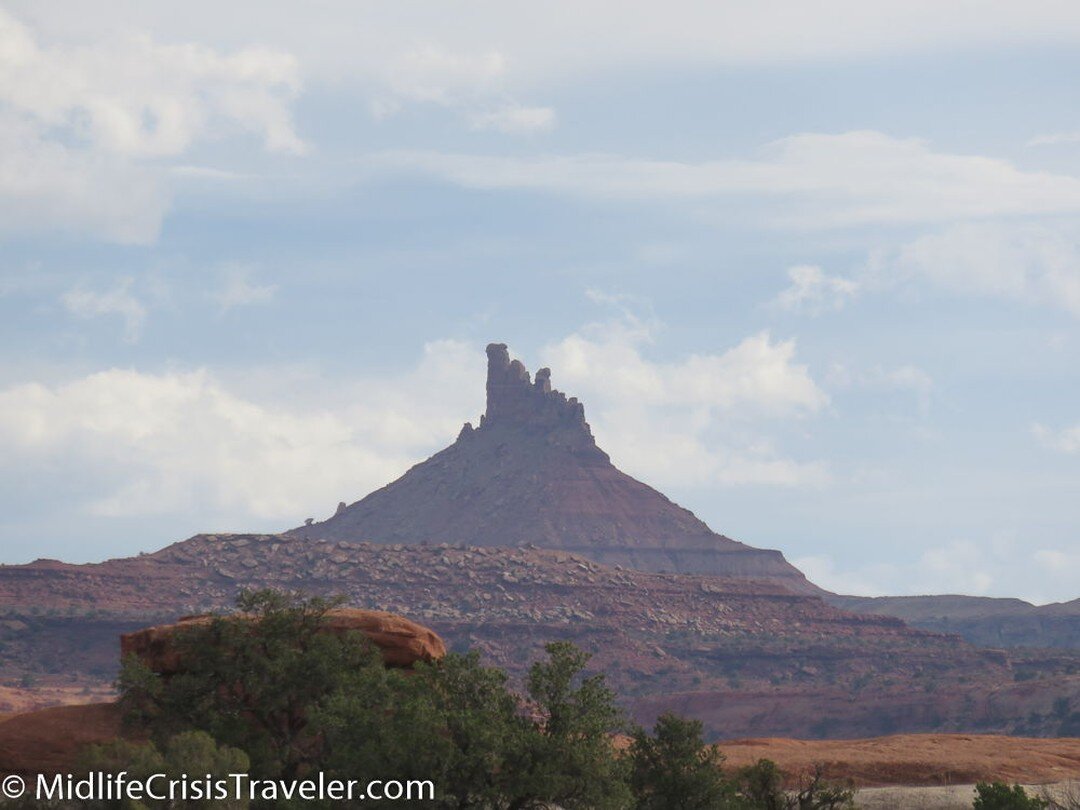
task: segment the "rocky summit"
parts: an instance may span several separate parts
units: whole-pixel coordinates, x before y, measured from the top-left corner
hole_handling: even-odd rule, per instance
[[[400,478],[351,505],[341,505],[331,519],[294,529],[291,534],[306,538],[384,543],[445,543],[497,547],[535,547],[576,553],[598,562],[648,571],[750,577],[783,583],[788,589],[803,593],[821,593],[778,551],[753,548],[714,532],[703,521],[656,490],[618,470],[593,437],[581,402],[552,388],[550,369],[540,368],[533,379],[520,360],[512,360],[504,343],[487,346],[486,411],[476,428],[466,422],[455,443],[416,466]]]

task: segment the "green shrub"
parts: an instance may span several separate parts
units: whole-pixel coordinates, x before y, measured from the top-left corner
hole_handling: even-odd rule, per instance
[[[1040,798],[1027,795],[1026,791],[1020,786],[1015,784],[1011,786],[1001,782],[981,782],[976,785],[976,796],[973,806],[973,810],[1042,810],[1048,806],[1047,802]]]
[[[668,810],[673,807],[685,810],[708,810],[745,807],[745,802],[736,795],[735,786],[721,772],[722,756],[714,747],[704,745],[702,722],[665,714],[658,719],[651,734],[640,728],[635,731],[629,753],[631,768],[630,779],[639,810]]]

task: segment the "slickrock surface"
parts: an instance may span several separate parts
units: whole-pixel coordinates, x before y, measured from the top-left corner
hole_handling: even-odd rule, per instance
[[[467,423],[454,444],[408,471],[403,477],[338,511],[328,520],[292,530],[297,537],[387,543],[443,542],[479,546],[521,547],[527,544],[577,553],[596,561],[645,570],[768,578],[801,592],[820,592],[777,551],[756,549],[713,532],[703,521],[650,487],[619,471],[595,442],[581,403],[551,388],[551,371],[541,368],[533,381],[520,361],[510,359],[504,344],[488,345],[487,408],[476,429]]]

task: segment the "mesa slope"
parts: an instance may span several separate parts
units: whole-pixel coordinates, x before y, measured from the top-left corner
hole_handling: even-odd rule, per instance
[[[907,731],[982,731],[1054,735],[1060,725],[1054,702],[1080,693],[1076,655],[1038,661],[1039,681],[1018,681],[1015,674],[1030,663],[999,651],[980,650],[949,636],[910,629],[897,619],[853,614],[830,606],[815,596],[792,593],[778,584],[742,578],[649,573],[606,566],[568,552],[534,549],[362,543],[306,539],[292,535],[200,535],[149,555],[92,565],[45,563],[0,568],[0,610],[21,622],[22,630],[8,630],[2,639],[7,651],[0,677],[17,678],[21,666],[32,665],[43,678],[51,667],[87,683],[111,677],[115,666],[117,633],[229,605],[239,587],[268,587],[347,596],[351,605],[400,613],[435,629],[453,649],[477,648],[485,658],[519,676],[549,640],[568,639],[594,653],[594,665],[606,673],[632,713],[643,722],[671,709],[703,719],[712,738],[742,736],[857,737]],[[34,615],[40,604],[52,605],[51,616]]]

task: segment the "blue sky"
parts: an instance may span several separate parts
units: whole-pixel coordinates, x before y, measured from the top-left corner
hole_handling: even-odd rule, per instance
[[[0,562],[95,560],[153,549],[203,530],[282,530],[360,497],[446,444],[483,409],[483,344],[503,340],[531,368],[550,364],[555,386],[581,397],[598,439],[622,468],[663,490],[729,536],[783,551],[822,586],[863,594],[953,592],[1020,596],[1042,602],[1077,598],[1080,578],[1080,219],[1080,11],[1072,3],[809,2],[469,4],[239,3],[90,3],[0,2]]]

